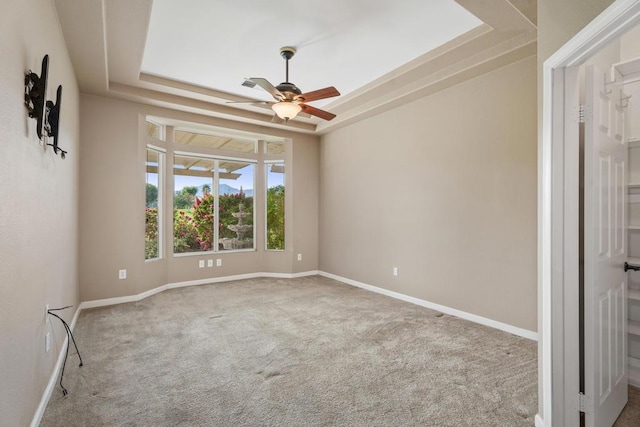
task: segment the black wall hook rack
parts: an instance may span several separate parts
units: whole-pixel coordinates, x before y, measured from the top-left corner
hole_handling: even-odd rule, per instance
[[[28,110],[29,117],[36,120],[36,131],[39,139],[42,140],[44,135],[53,139],[53,143],[46,142],[46,146],[52,147],[55,154],[60,155],[62,159],[66,159],[67,151],[62,149],[58,144],[59,128],[61,109],[62,95],[62,86],[59,85],[56,92],[56,102],[46,100],[48,73],[49,58],[46,54],[43,58],[41,72],[39,76],[30,69],[25,75],[25,94],[24,99],[25,105]]]
[[[27,108],[29,113],[29,117],[35,119],[37,123],[36,131],[39,139],[42,139],[43,135],[43,125],[45,110],[45,101],[47,86],[48,64],[48,55],[45,55],[42,62],[41,72],[39,76],[30,70],[25,75],[25,105]]]
[[[46,101],[46,112],[44,128],[48,136],[53,138],[53,144],[49,143],[46,145],[53,147],[54,153],[60,155],[63,160],[66,156],[67,152],[58,146],[58,140],[59,120],[61,108],[62,96],[62,86],[59,84],[56,94],[56,100],[55,104],[51,101]]]

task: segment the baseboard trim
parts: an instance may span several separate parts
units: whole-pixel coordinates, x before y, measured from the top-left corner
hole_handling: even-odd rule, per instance
[[[350,279],[322,271],[320,271],[319,275],[329,278],[357,287],[387,296],[418,305],[467,320],[497,329],[535,341],[538,341],[538,334],[535,332],[504,323],[463,311],[399,293],[370,285]]]
[[[139,301],[169,289],[191,286],[194,286],[232,281],[266,277],[271,278],[296,278],[314,275],[318,275],[320,271],[314,270],[296,273],[284,273],[262,272],[242,274],[239,275],[225,276],[166,284],[139,294],[128,296],[102,299],[98,300],[85,301],[80,304],[80,309],[86,309]]]
[[[32,427],[37,427],[41,421],[49,401],[57,382],[58,377],[60,373],[64,359],[68,338],[66,335],[63,342],[54,368],[36,411],[30,425]],[[69,326],[72,332],[82,309],[79,305]]]
[[[544,422],[542,418],[539,414],[536,414],[535,419],[535,427],[544,427]]]

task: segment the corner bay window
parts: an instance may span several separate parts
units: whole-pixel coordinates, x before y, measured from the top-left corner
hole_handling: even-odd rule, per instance
[[[236,251],[283,251],[285,247],[285,142],[277,139],[260,139],[261,135],[250,134],[246,132],[204,128],[204,126],[181,123],[176,127],[163,124],[164,118],[145,117],[145,129],[141,133],[146,146],[145,169],[146,200],[145,209],[145,261],[161,259],[167,255],[181,256]]]

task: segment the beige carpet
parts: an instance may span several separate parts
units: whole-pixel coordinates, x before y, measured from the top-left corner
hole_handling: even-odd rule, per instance
[[[615,423],[613,427],[636,427],[640,426],[640,389],[635,387],[629,386],[628,400],[627,404]]]
[[[66,397],[56,388],[45,413],[41,426],[533,426],[537,405],[536,342],[323,278],[316,276],[297,279],[256,279],[169,290],[139,302],[82,311],[74,333],[86,366],[79,369],[77,355],[70,356],[64,382],[70,394]]]

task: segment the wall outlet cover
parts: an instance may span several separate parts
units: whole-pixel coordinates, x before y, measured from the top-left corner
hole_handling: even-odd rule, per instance
[[[297,261],[302,261],[302,255],[303,254],[299,253],[297,255]]]
[[[126,269],[122,269],[120,270],[119,271],[119,279],[122,280],[122,279],[126,279],[127,275],[127,271]]]
[[[207,267],[213,267],[213,259],[208,259],[207,262]]]
[[[205,260],[199,260],[199,268],[204,268],[205,266]]]
[[[222,267],[222,259],[216,259],[216,266],[220,267],[221,265]]]
[[[50,332],[47,332],[45,336],[45,352],[48,353],[50,349]]]

